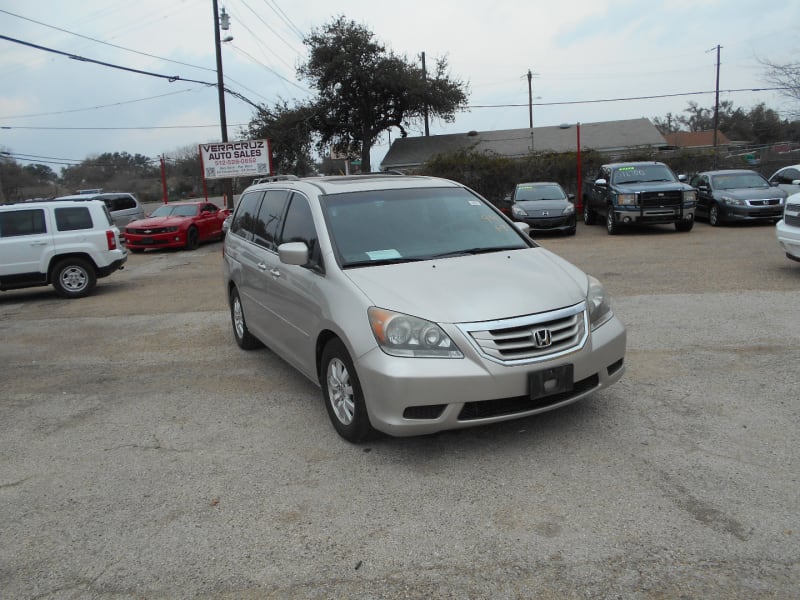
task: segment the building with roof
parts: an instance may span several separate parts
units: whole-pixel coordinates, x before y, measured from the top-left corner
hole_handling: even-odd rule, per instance
[[[577,124],[554,126],[465,133],[401,138],[394,141],[381,163],[381,170],[394,170],[413,171],[418,169],[436,155],[472,149],[478,152],[486,152],[508,157],[521,157],[533,152],[575,152],[577,147]],[[580,124],[580,150],[592,150],[611,155],[638,149],[660,149],[667,146],[667,142],[655,126],[646,118]]]
[[[675,132],[664,134],[664,138],[669,146],[688,149],[713,149],[714,145],[714,130],[704,130],[706,131],[686,132]],[[717,147],[724,147],[729,146],[731,142],[721,131],[717,131]]]

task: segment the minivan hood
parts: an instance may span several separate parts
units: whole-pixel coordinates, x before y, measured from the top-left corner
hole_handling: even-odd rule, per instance
[[[441,323],[470,322],[493,320],[542,312],[573,305],[585,300],[588,282],[586,275],[574,266],[542,247],[392,265],[346,269],[343,274],[360,288],[373,305]]]

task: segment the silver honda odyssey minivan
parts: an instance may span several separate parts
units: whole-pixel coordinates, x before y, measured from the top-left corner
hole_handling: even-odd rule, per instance
[[[600,282],[529,239],[527,224],[515,224],[479,195],[459,183],[430,177],[374,174],[370,175],[276,180],[253,185],[243,193],[233,215],[223,248],[224,279],[235,341],[244,350],[266,345],[320,387],[335,431],[352,443],[366,440],[377,432],[405,436],[504,421],[563,407],[615,383],[625,371],[626,332]]]

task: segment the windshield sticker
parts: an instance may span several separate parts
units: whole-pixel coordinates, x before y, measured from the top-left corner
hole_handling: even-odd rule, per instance
[[[385,260],[389,259],[402,258],[402,256],[397,250],[393,249],[387,249],[383,250],[378,250],[366,252],[370,260]]]
[[[480,206],[481,204],[481,202],[476,200],[468,200],[469,204],[473,206]]]

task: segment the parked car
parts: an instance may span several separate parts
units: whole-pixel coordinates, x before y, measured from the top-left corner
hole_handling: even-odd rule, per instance
[[[320,387],[331,422],[339,435],[354,443],[369,438],[376,430],[393,435],[414,435],[496,422],[531,415],[567,405],[615,383],[623,374],[627,334],[600,282],[531,240],[525,223],[514,224],[486,200],[464,186],[448,180],[417,176],[367,175],[314,178],[258,184],[245,190],[236,208],[223,248],[223,270],[235,342],[245,350],[265,344]]]
[[[769,179],[770,184],[777,185],[784,190],[790,195],[800,193],[800,165],[793,165],[784,167],[775,172]]]
[[[776,222],[781,218],[787,193],[783,190],[771,184],[758,173],[750,170],[719,170],[699,173],[692,177],[691,184],[697,191],[697,200],[696,217],[707,218],[712,227],[727,222],[760,221]]]
[[[0,204],[0,290],[7,290],[52,285],[58,294],[66,298],[78,298],[88,295],[95,288],[97,280],[123,268],[128,256],[119,241],[119,231],[113,222],[104,203],[99,201],[52,201],[29,203]]]
[[[122,233],[126,225],[132,221],[145,218],[145,212],[142,206],[136,197],[132,194],[124,192],[106,192],[100,193],[93,190],[83,190],[80,194],[59,197],[55,200],[77,200],[81,201],[90,200],[99,200],[105,203],[110,213],[112,220]]]
[[[784,210],[783,219],[779,221],[776,227],[776,233],[780,245],[785,252],[787,257],[793,260],[800,261],[800,193],[791,196],[787,199]]]
[[[573,203],[574,195],[566,193],[558,183],[550,182],[531,182],[518,184],[512,195],[511,215],[513,220],[527,223],[534,232],[559,232],[573,236],[576,232],[576,222],[575,207]]]
[[[145,219],[132,222],[125,228],[126,246],[133,252],[141,252],[149,248],[184,248],[190,250],[196,249],[200,243],[224,238],[223,222],[230,213],[229,209],[221,209],[211,202],[197,201],[165,204],[159,207]]]

